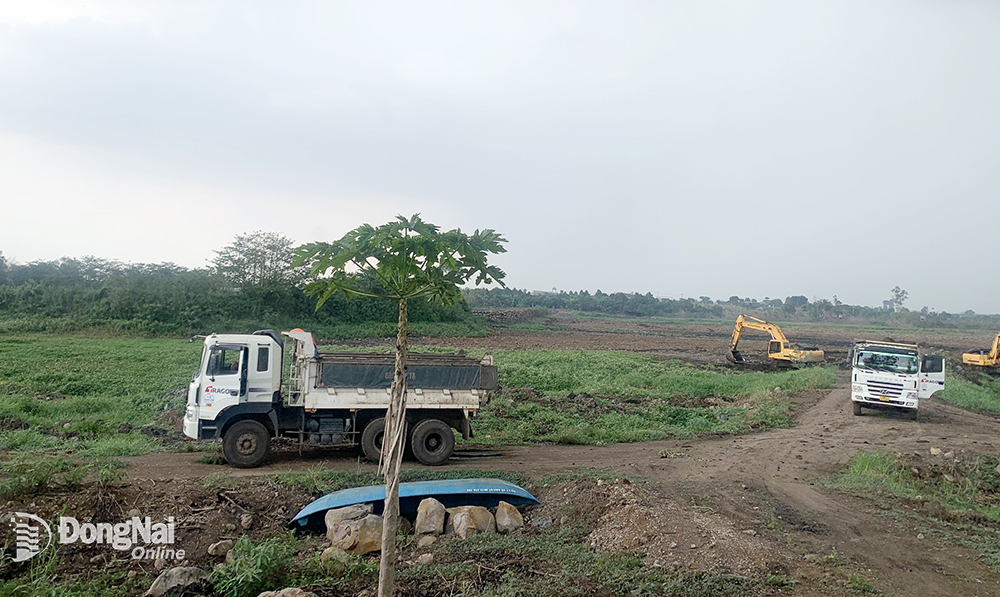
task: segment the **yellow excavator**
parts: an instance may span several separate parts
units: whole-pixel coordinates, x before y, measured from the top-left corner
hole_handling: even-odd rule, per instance
[[[964,364],[985,367],[1000,367],[1000,333],[998,333],[993,342],[991,349],[978,351],[969,353],[964,353],[962,356]]]
[[[791,343],[778,326],[763,320],[741,314],[736,321],[727,358],[731,363],[742,364],[746,362],[737,348],[740,339],[745,329],[757,330],[767,332],[772,336],[768,348],[768,357],[778,362],[793,364],[819,363],[825,361],[825,352],[815,347],[805,347]]]

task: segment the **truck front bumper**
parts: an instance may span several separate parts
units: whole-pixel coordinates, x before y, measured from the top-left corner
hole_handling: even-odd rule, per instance
[[[868,396],[856,393],[851,396],[852,402],[858,402],[871,407],[890,407],[917,410],[919,405],[918,398],[900,397],[876,396]]]

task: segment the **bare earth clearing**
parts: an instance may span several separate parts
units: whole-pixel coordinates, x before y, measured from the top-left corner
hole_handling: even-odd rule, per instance
[[[935,522],[920,516],[927,504],[857,498],[826,487],[818,482],[844,465],[858,451],[884,450],[929,458],[928,448],[995,453],[1000,421],[930,400],[916,421],[890,413],[867,412],[865,417],[852,417],[844,372],[836,390],[796,395],[797,427],[736,437],[599,446],[534,445],[483,449],[466,447],[446,467],[518,471],[532,478],[588,468],[647,482],[596,482],[591,478],[561,484],[558,491],[538,489],[548,503],[530,516],[557,516],[561,508],[576,513],[589,507],[596,523],[590,538],[593,549],[635,550],[659,566],[705,570],[723,565],[738,574],[765,568],[799,580],[789,593],[799,595],[844,595],[847,573],[863,575],[888,595],[1000,595],[1000,575],[976,559],[977,553],[932,532]],[[720,364],[729,338],[725,326],[640,324],[624,330],[601,322],[587,322],[577,331],[553,334],[503,330],[487,338],[416,339],[415,344],[434,344],[472,349],[543,348],[632,350],[703,364]],[[134,486],[165,497],[177,490],[177,507],[197,508],[200,502],[179,496],[206,475],[226,471],[236,482],[232,497],[247,506],[266,501],[260,523],[277,528],[279,521],[265,518],[290,516],[304,499],[299,497],[276,512],[278,493],[256,487],[260,477],[319,466],[342,470],[373,470],[352,452],[318,451],[299,455],[291,450],[279,450],[271,465],[248,471],[198,463],[198,454],[153,454],[132,459],[127,473]],[[834,360],[856,334],[850,330],[796,328],[792,338],[829,348]],[[895,340],[924,342],[938,349],[957,351],[977,340],[963,334],[928,334],[915,338],[900,333]],[[763,351],[764,341],[750,340],[744,352]],[[841,566],[832,566],[821,557],[835,552]]]

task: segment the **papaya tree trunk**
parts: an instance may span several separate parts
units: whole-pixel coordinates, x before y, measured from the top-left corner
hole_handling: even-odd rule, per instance
[[[396,535],[399,523],[399,479],[401,462],[405,444],[405,420],[407,377],[407,361],[408,349],[407,336],[408,316],[406,299],[400,299],[395,360],[395,367],[391,390],[390,404],[386,416],[386,424],[381,455],[380,472],[384,475],[386,486],[386,495],[384,505],[379,578],[378,597],[391,597],[394,592],[396,549]]]

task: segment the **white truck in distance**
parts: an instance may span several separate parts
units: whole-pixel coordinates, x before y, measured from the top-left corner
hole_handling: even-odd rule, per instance
[[[183,433],[192,438],[202,440],[222,439],[224,456],[231,465],[243,468],[258,466],[268,455],[272,438],[289,437],[301,445],[360,446],[367,459],[379,461],[394,364],[394,354],[346,353],[319,353],[311,334],[298,329],[280,334],[266,329],[249,335],[215,334],[205,337],[201,362],[189,385]],[[472,436],[470,418],[488,399],[489,392],[497,388],[497,370],[489,354],[481,359],[451,354],[411,354],[408,360],[407,405],[408,442],[415,459],[426,465],[441,465],[451,456],[455,443],[454,429],[467,439]],[[284,335],[292,345],[285,351]]]
[[[937,391],[945,387],[945,371],[944,358],[939,355],[921,355],[917,345],[884,342],[856,340],[850,353],[852,365],[851,396],[854,415],[862,415],[862,407],[896,408],[917,414],[920,400],[929,398]]]

